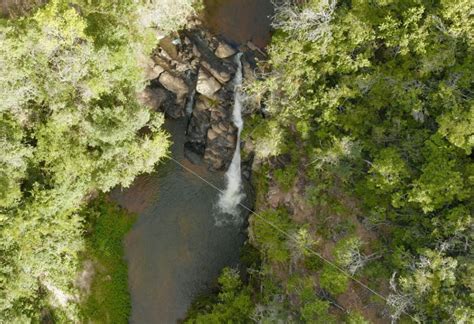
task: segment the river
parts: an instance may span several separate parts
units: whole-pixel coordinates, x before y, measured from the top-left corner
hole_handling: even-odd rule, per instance
[[[115,189],[110,196],[121,205],[139,216],[132,229],[125,238],[125,253],[129,268],[129,284],[132,306],[130,323],[175,323],[184,317],[193,300],[200,294],[208,292],[215,285],[218,275],[224,266],[238,266],[240,249],[246,238],[244,223],[227,223],[223,226],[216,226],[216,220],[221,219],[216,207],[219,194],[216,190],[171,160],[166,160],[159,165],[155,173],[138,177],[129,189]],[[207,9],[205,13],[206,24],[215,32],[235,44],[244,43],[250,40],[259,46],[263,46],[268,42],[270,33],[268,16],[271,12],[270,0],[206,0]],[[196,166],[187,161],[184,156],[186,119],[179,120],[167,120],[165,124],[173,142],[172,149],[172,157],[222,189],[225,185],[223,173],[208,171],[205,166]]]
[[[224,226],[214,226],[218,215],[215,206],[218,196],[218,192],[171,160],[167,160],[160,165],[156,173],[138,177],[130,188],[123,191],[117,190],[112,193],[112,197],[129,210],[139,214],[138,220],[125,239],[125,252],[129,267],[129,284],[132,300],[131,323],[173,323],[184,316],[193,299],[201,293],[207,292],[224,266],[237,266],[239,259],[239,250],[245,239],[241,225],[231,223]],[[172,156],[181,163],[220,187],[224,186],[222,173],[209,173],[204,166],[194,166],[185,159],[183,155],[185,120],[172,121],[168,120],[165,125],[173,140]]]

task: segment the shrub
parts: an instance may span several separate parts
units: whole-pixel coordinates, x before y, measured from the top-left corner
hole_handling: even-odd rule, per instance
[[[321,273],[320,278],[320,286],[331,294],[336,296],[341,294],[345,292],[348,286],[349,278],[331,265],[325,265]]]

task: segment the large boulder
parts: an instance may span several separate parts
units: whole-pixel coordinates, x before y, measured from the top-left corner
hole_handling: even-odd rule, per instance
[[[185,100],[189,91],[189,88],[185,81],[171,72],[165,71],[159,76],[158,80],[163,87],[172,92],[177,96],[177,103],[180,104],[184,103]]]
[[[170,101],[169,96],[165,89],[161,88],[147,87],[137,95],[138,101],[142,104],[156,110],[160,110],[160,108],[166,101]]]
[[[200,37],[199,33],[195,32],[187,32],[186,36],[187,36],[194,46],[193,45],[193,50],[196,56],[200,57],[201,62],[201,66],[203,67],[214,77],[222,84],[226,83],[231,80],[232,77],[235,72],[235,64],[219,59],[209,47],[209,44]]]
[[[213,98],[214,94],[222,88],[221,84],[212,76],[203,69],[201,67],[198,74],[198,78],[196,87],[196,91],[201,94],[209,98]]]
[[[143,104],[155,110],[163,112],[167,116],[176,119],[184,116],[184,110],[183,105],[176,104],[176,95],[163,87],[159,84],[152,82],[152,85],[147,87],[144,91],[140,92],[137,96],[138,100]]]
[[[156,64],[153,59],[147,56],[141,55],[138,60],[138,64],[142,67],[144,74],[145,80],[152,80],[158,78],[163,71],[164,73],[164,68],[159,65]]]
[[[210,126],[210,101],[203,96],[198,94],[195,99],[195,105],[188,126],[187,130],[188,146],[194,151],[203,156],[207,141],[207,136],[208,130]]]
[[[230,57],[234,55],[237,51],[232,47],[226,43],[222,41],[220,41],[214,53],[217,57],[222,59]]]

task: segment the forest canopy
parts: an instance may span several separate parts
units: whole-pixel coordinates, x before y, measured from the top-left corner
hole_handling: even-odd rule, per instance
[[[54,308],[56,316],[64,321],[77,321],[79,294],[74,281],[80,268],[79,256],[85,249],[84,237],[86,221],[81,210],[100,192],[105,192],[118,185],[127,187],[138,174],[151,171],[156,163],[165,156],[169,143],[167,135],[161,128],[164,116],[142,105],[137,99],[137,94],[147,85],[142,62],[156,45],[158,36],[180,28],[194,9],[191,1],[112,1],[52,0],[25,15],[0,21],[0,235],[0,321],[13,323],[37,321],[46,310]]]
[[[310,0],[306,1],[278,1],[273,24],[276,30],[269,48],[269,60],[261,65],[261,79],[246,86],[248,93],[262,103],[265,116],[251,116],[243,137],[256,150],[257,164],[254,182],[257,192],[257,207],[260,217],[251,217],[250,228],[251,240],[260,252],[263,264],[250,266],[251,277],[249,284],[253,289],[257,305],[249,318],[263,322],[300,321],[313,323],[334,322],[363,323],[381,314],[390,313],[393,320],[414,321],[432,323],[468,323],[474,321],[472,237],[473,186],[474,106],[473,88],[474,54],[474,7],[471,0],[418,1]],[[386,302],[347,278],[351,275],[387,297]],[[340,271],[301,246],[306,246],[327,258],[346,273]],[[291,234],[292,240],[272,229],[262,218]],[[224,314],[216,307],[209,310],[217,319]]]
[[[252,322],[361,323],[381,321],[444,323],[473,323],[474,264],[472,255],[474,166],[472,159],[474,140],[474,4],[468,0],[275,0],[274,32],[267,59],[260,62],[261,73],[245,87],[250,101],[254,100],[262,110],[248,116],[242,138],[255,158],[253,172],[258,217],[249,218],[249,241],[244,248],[242,261],[246,266],[245,275],[226,267],[218,281],[219,293],[193,308],[188,317],[190,323]],[[86,0],[52,0],[0,21],[0,322],[17,323],[46,321],[67,322],[99,321],[104,318],[127,322],[129,306],[121,241],[134,219],[108,201],[103,194],[117,186],[127,187],[141,173],[150,172],[168,152],[169,138],[162,128],[164,116],[139,102],[138,95],[147,85],[146,61],[161,37],[184,26],[197,5],[191,0],[134,0],[112,1]],[[116,271],[119,286],[97,281],[92,284],[98,292],[85,300],[77,279],[86,268],[85,257],[104,263],[96,278],[108,278],[108,270]]]

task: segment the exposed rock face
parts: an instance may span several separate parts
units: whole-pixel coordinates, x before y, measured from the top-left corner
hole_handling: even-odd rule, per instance
[[[171,72],[165,71],[159,76],[158,81],[165,88],[176,95],[178,104],[183,104],[186,98],[189,91],[189,88],[185,81]]]
[[[212,170],[225,170],[230,164],[237,142],[237,128],[232,122],[232,111],[234,86],[231,81],[236,71],[236,66],[232,59],[237,52],[234,48],[223,41],[217,39],[203,29],[194,29],[162,38],[151,59],[142,61],[148,78],[154,80],[139,96],[140,101],[157,110],[164,112],[168,118],[180,118],[187,115],[190,119],[186,130],[187,142],[185,146],[185,155],[192,163],[199,163],[203,160]],[[247,55],[251,60],[244,59],[244,77],[251,76],[252,59],[256,55],[251,53]]]
[[[234,150],[235,150],[237,137],[237,127],[231,122],[232,118],[232,100],[228,96],[232,92],[229,92],[227,96],[226,100],[221,100],[218,104],[211,107],[210,116],[210,127],[207,132],[207,143],[204,155],[204,159],[211,169],[216,170],[222,170],[227,168],[231,162]]]
[[[193,151],[203,155],[206,147],[207,141],[207,133],[210,126],[210,107],[211,103],[210,100],[198,94],[196,101],[188,127],[187,132],[188,137],[188,141],[193,149]]]
[[[213,98],[215,93],[222,88],[221,84],[212,76],[203,69],[202,68],[199,70],[196,90],[197,92],[209,98]]]
[[[217,57],[222,59],[231,57],[232,56],[237,53],[237,51],[225,42],[219,42],[219,44],[215,51],[215,54]]]

